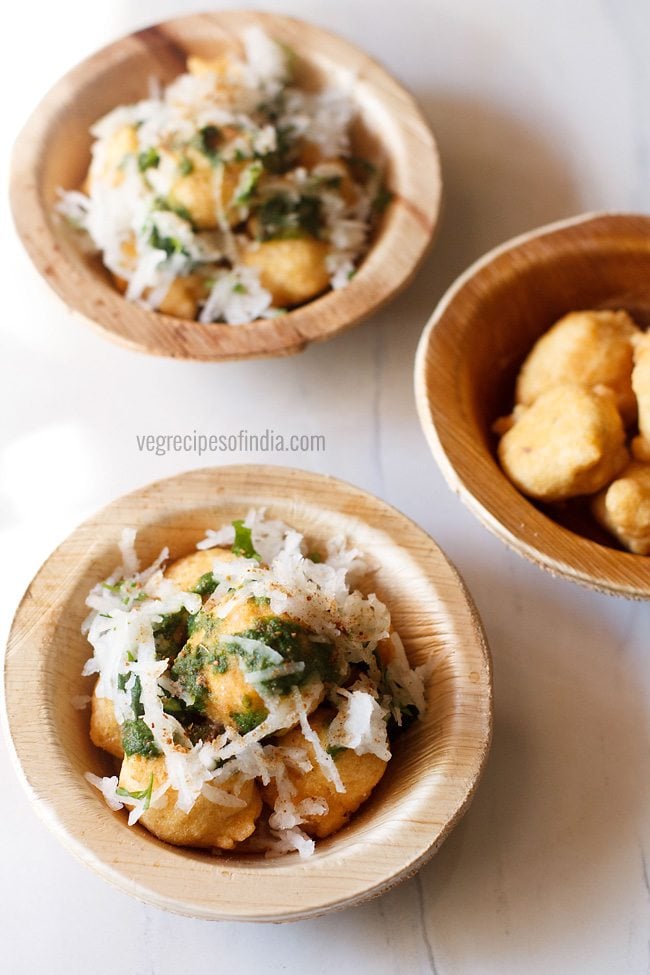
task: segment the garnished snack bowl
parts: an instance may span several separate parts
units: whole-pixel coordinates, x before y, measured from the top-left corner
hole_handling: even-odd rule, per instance
[[[179,18],[145,29],[114,42],[74,68],[53,87],[28,121],[14,148],[11,183],[11,203],[17,230],[35,266],[68,307],[105,335],[125,346],[147,353],[186,359],[221,360],[276,356],[299,352],[310,342],[326,339],[369,316],[408,284],[421,262],[433,238],[440,208],[441,177],[434,137],[413,99],[385,70],[355,46],[315,26],[289,17],[246,11],[225,11]],[[166,84],[183,72],[188,55],[210,58],[241,49],[243,33],[252,26],[260,26],[268,35],[295,52],[295,82],[308,90],[340,87],[348,77],[353,79],[350,95],[355,109],[351,139],[353,153],[385,163],[387,185],[392,197],[356,274],[349,282],[281,315],[241,325],[205,324],[153,311],[120,295],[99,256],[87,253],[56,210],[58,190],[79,188],[89,166],[91,139],[89,127],[113,108],[146,98],[152,78]]]
[[[309,917],[363,902],[413,875],[434,853],[470,804],[486,759],[491,736],[492,702],[490,658],[478,616],[458,575],[434,542],[405,516],[361,490],[324,476],[275,467],[236,466],[188,472],[153,484],[117,500],[75,530],[48,559],[30,585],[14,618],[5,664],[6,723],[16,767],[37,812],[67,848],[103,878],[137,898],[175,912],[201,918],[282,921]],[[315,855],[303,860],[295,853],[273,860],[258,854],[218,853],[166,845],[138,824],[129,828],[124,811],[111,812],[84,774],[114,775],[111,757],[93,746],[89,737],[89,712],[79,708],[79,697],[92,693],[91,679],[80,674],[90,648],[81,631],[89,588],[108,575],[120,561],[117,543],[124,528],[137,528],[137,550],[144,564],[167,545],[172,559],[190,553],[207,529],[243,516],[253,506],[296,527],[317,544],[340,535],[366,555],[372,569],[361,590],[375,593],[389,608],[412,666],[426,664],[426,712],[396,739],[387,771],[374,793],[342,830],[316,844]]]
[[[589,520],[572,520],[562,508],[541,507],[522,495],[499,467],[493,423],[512,409],[515,381],[519,368],[538,338],[563,316],[572,311],[595,309],[623,309],[644,329],[650,321],[650,218],[639,214],[588,214],[541,228],[510,241],[485,255],[457,279],[440,301],[421,338],[415,366],[416,399],[421,423],[433,454],[451,488],[487,528],[518,553],[555,574],[604,592],[640,599],[650,598],[650,565],[646,557],[623,551]]]

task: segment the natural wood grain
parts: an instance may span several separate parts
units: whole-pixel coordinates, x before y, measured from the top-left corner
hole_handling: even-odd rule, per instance
[[[176,19],[123,38],[81,63],[58,82],[37,108],[17,140],[12,161],[11,202],[17,230],[36,267],[66,304],[107,336],[134,350],[179,358],[220,360],[283,355],[302,351],[309,342],[323,340],[369,316],[410,282],[432,241],[440,207],[441,181],[439,162],[433,135],[413,99],[383,68],[356,47],[322,29],[296,19],[272,14],[224,11]],[[80,184],[90,160],[89,126],[111,108],[145,97],[152,75],[167,83],[183,70],[187,53],[211,54],[238,46],[242,30],[255,23],[299,53],[298,76],[309,87],[337,86],[345,70],[356,76],[352,94],[358,111],[353,136],[356,152],[386,159],[389,186],[394,194],[372,246],[355,278],[341,291],[332,291],[282,317],[241,326],[205,325],[171,317],[130,304],[116,291],[99,259],[84,256],[72,234],[53,212],[57,187],[74,188]]]
[[[411,875],[430,858],[470,803],[489,749],[492,709],[490,660],[479,619],[459,577],[434,542],[405,516],[367,493],[331,478],[278,467],[241,466],[199,470],[161,481],[116,501],[78,528],[49,558],[26,591],[12,626],[5,666],[6,708],[17,768],[37,811],[70,850],[105,879],[141,899],[176,912],[209,919],[288,920],[312,916],[369,899]],[[319,844],[312,859],[220,856],[166,846],[141,827],[129,828],[123,814],[110,812],[97,792],[83,779],[84,772],[110,773],[110,757],[93,747],[88,736],[88,712],[73,709],[72,696],[92,691],[92,679],[79,676],[90,649],[80,631],[87,591],[119,563],[117,544],[123,526],[138,527],[138,552],[147,561],[169,544],[173,559],[191,551],[206,529],[242,515],[251,506],[263,506],[318,541],[340,532],[372,559],[374,573],[367,586],[387,602],[413,664],[433,662],[427,688],[428,712],[397,741],[386,775],[370,799],[344,830]]]
[[[450,486],[490,530],[519,553],[554,573],[609,593],[642,599],[650,597],[650,564],[646,557],[626,553],[577,534],[553,520],[520,494],[500,470],[495,455],[495,439],[489,430],[495,418],[511,409],[515,377],[521,364],[537,338],[567,311],[602,307],[625,308],[643,325],[647,325],[650,308],[650,218],[638,215],[604,214],[589,215],[543,228],[509,242],[484,256],[454,283],[437,307],[420,340],[415,370],[416,396],[420,418],[431,448]]]

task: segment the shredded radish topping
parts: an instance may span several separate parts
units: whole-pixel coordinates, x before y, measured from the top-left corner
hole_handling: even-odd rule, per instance
[[[199,594],[181,589],[164,572],[166,549],[145,570],[140,568],[133,531],[124,531],[120,540],[121,565],[86,597],[90,612],[82,627],[94,651],[83,670],[84,675],[97,675],[96,696],[111,701],[118,727],[143,727],[151,754],[164,758],[155,778],[132,794],[119,787],[118,777],[85,776],[115,811],[127,806],[131,825],[147,812],[173,801],[177,809],[189,815],[200,796],[222,809],[246,810],[241,785],[254,780],[267,787],[273,781],[276,799],[268,821],[268,855],[295,850],[303,857],[313,852],[314,844],[301,827],[329,811],[325,796],[300,796],[296,783],[316,765],[336,793],[344,796],[346,788],[334,756],[341,748],[389,762],[388,719],[400,724],[405,710],[420,714],[424,709],[424,671],[411,669],[400,636],[391,631],[389,610],[375,597],[351,588],[352,580],[368,575],[372,566],[342,539],[329,540],[322,561],[310,555],[304,535],[259,511],[250,511],[243,522],[208,531],[198,550],[214,550],[210,598],[204,607]],[[215,726],[208,738],[193,736],[185,712],[195,707],[195,695],[172,668],[174,660],[160,655],[156,645],[161,628],[184,626],[201,611],[218,624],[212,644],[217,661],[221,652],[231,655],[239,666],[242,680],[266,707],[251,730],[238,730],[234,724]],[[301,629],[305,659],[284,657],[280,649],[253,635],[218,630],[252,598],[268,609],[268,618],[287,619]],[[337,680],[306,670],[312,652],[323,650],[336,665]],[[334,712],[324,734],[313,727],[309,717],[324,700]],[[299,727],[303,747],[283,747],[283,732]],[[243,552],[230,559],[219,549],[243,543]]]

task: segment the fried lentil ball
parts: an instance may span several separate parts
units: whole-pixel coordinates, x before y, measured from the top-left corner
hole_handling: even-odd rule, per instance
[[[243,252],[241,261],[248,266],[258,269],[262,286],[271,292],[274,307],[290,307],[307,301],[314,298],[329,286],[329,274],[326,264],[326,259],[329,249],[326,243],[310,237],[269,240]]]
[[[620,472],[628,461],[623,424],[611,393],[595,393],[578,385],[561,385],[542,393],[528,409],[521,410],[514,425],[500,440],[498,455],[503,468],[510,480],[526,495],[541,501],[552,502],[598,491]]]
[[[187,813],[176,807],[177,793],[172,787],[166,792],[161,808],[150,808],[143,813],[140,820],[147,829],[161,840],[175,845],[213,848],[230,849],[253,833],[256,821],[262,809],[262,802],[259,791],[253,780],[234,775],[227,783],[220,783],[220,788],[242,799],[244,806],[219,805],[200,794],[191,810]],[[119,778],[119,786],[129,792],[139,792],[148,790],[153,775],[153,792],[167,780],[167,774],[164,756],[148,758],[138,754],[124,757]]]
[[[295,805],[307,799],[321,799],[327,803],[328,811],[321,815],[309,814],[301,828],[310,835],[323,838],[339,830],[368,797],[385,772],[387,763],[373,754],[358,755],[351,749],[338,750],[333,757],[346,792],[339,793],[322,771],[314,753],[313,745],[305,738],[300,728],[295,728],[281,738],[282,747],[293,749],[304,749],[312,765],[312,771],[305,772],[289,767],[288,774],[295,789],[292,801]],[[327,730],[336,712],[322,706],[310,717],[310,724],[317,733],[324,748],[327,748]],[[273,807],[277,798],[277,786],[273,778],[268,786],[263,787],[263,796],[266,803]]]
[[[248,166],[247,162],[235,162],[221,163],[215,166],[209,156],[194,147],[186,147],[183,152],[183,157],[188,163],[189,171],[184,174],[180,171],[170,190],[168,198],[171,207],[186,211],[195,227],[201,230],[212,230],[220,226],[220,215],[233,227],[240,219],[239,207],[235,204],[235,196],[242,172]]]
[[[598,522],[609,531],[630,551],[637,554],[646,555],[650,554],[650,464],[632,461],[609,486],[598,494],[592,501],[592,511]]]
[[[93,744],[118,758],[122,758],[124,754],[120,726],[116,718],[112,699],[99,697],[94,692],[91,699],[90,736]]]
[[[271,615],[266,601],[252,598],[236,605],[222,617],[223,604],[231,598],[228,594],[220,599],[209,599],[194,622],[187,643],[174,663],[173,675],[195,698],[198,707],[210,721],[247,733],[263,721],[269,714],[263,698],[254,684],[247,679],[246,668],[239,665],[247,653],[237,644],[228,644],[224,637],[241,637],[263,643],[280,653],[286,661],[301,661],[304,665],[299,682],[304,704],[309,712],[316,708],[324,693],[320,680],[336,667],[334,648],[327,644],[311,641],[311,631],[287,615],[277,616]],[[269,689],[281,695],[291,689],[297,678],[289,676],[279,681]]]
[[[529,406],[544,392],[557,385],[576,384],[591,388],[598,386],[609,388],[616,396],[616,404],[626,424],[633,422],[636,416],[636,402],[632,388],[633,337],[639,334],[633,321],[625,311],[578,311],[565,315],[537,341],[522,366],[516,385],[515,399],[517,404]]]

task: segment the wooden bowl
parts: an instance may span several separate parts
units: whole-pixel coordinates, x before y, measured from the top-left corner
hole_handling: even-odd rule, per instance
[[[488,253],[461,276],[441,300],[421,338],[415,368],[416,397],[420,418],[431,449],[448,483],[485,526],[520,554],[551,572],[601,591],[639,599],[650,597],[650,563],[646,557],[624,552],[586,517],[539,507],[519,493],[502,472],[496,458],[496,438],[490,429],[494,419],[511,411],[517,370],[539,336],[568,311],[597,308],[625,308],[643,328],[650,324],[650,216],[597,213],[554,224],[517,238]]]
[[[14,619],[6,656],[5,683],[8,725],[18,770],[37,811],[69,850],[104,878],[134,896],[171,911],[202,918],[281,921],[308,917],[362,902],[412,875],[433,855],[470,803],[488,753],[491,731],[492,703],[490,658],[478,616],[460,578],[435,543],[402,514],[363,491],[328,477],[279,467],[237,466],[193,471],[154,484],[117,500],[77,529],[47,560],[27,590]],[[83,773],[114,774],[110,757],[90,744],[88,712],[73,708],[74,696],[92,691],[92,679],[79,676],[90,647],[80,632],[88,590],[119,563],[117,544],[123,526],[138,527],[138,554],[147,561],[169,544],[173,559],[191,551],[207,529],[245,513],[250,506],[263,506],[318,541],[342,532],[378,565],[369,585],[388,605],[413,665],[431,660],[433,668],[427,687],[428,711],[395,744],[393,761],[370,799],[341,832],[319,843],[310,860],[207,853],[165,845],[139,826],[130,829],[123,813],[111,813],[98,792],[85,781]]]
[[[99,51],[63,77],[38,106],[17,140],[12,161],[11,202],[16,228],[35,266],[65,303],[108,337],[134,350],[179,358],[221,360],[284,355],[302,351],[309,342],[326,339],[369,316],[410,282],[432,241],[440,206],[442,180],[434,137],[412,97],[384,69],[356,47],[325,30],[294,18],[246,11],[224,11],[178,18],[127,36]],[[374,158],[381,154],[387,163],[387,180],[394,197],[385,214],[371,248],[354,279],[341,291],[331,291],[281,317],[235,327],[179,319],[136,306],[118,294],[99,258],[82,254],[78,239],[53,212],[58,188],[78,188],[90,163],[90,125],[113,107],[146,97],[151,76],[167,83],[183,71],[189,52],[205,56],[238,47],[242,31],[255,23],[298,53],[297,80],[310,88],[338,85],[348,70],[356,77],[352,94],[358,111],[352,139],[356,152]]]

